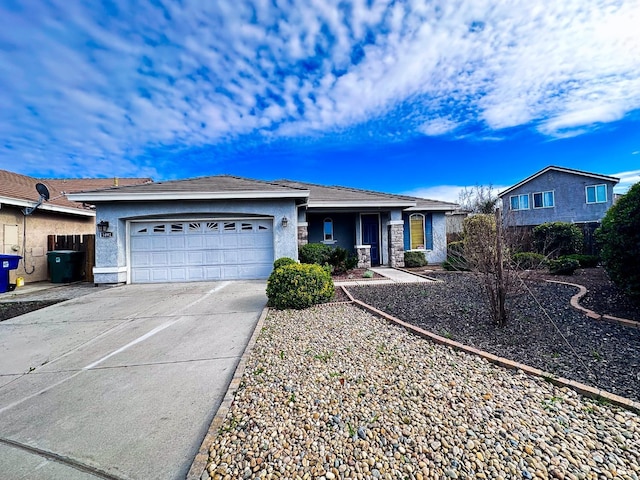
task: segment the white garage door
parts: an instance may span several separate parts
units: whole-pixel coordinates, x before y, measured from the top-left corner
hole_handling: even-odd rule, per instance
[[[203,281],[208,280],[253,279],[267,278],[271,271],[274,259],[273,244],[273,224],[271,219],[248,219],[230,220],[226,220],[137,222],[131,224],[130,236],[131,282],[138,283]]]

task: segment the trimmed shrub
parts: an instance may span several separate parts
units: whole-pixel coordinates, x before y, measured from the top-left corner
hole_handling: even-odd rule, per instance
[[[573,259],[578,261],[580,265],[580,268],[594,268],[598,266],[599,261],[599,257],[597,255],[575,254],[567,255],[562,258],[568,258]]]
[[[544,255],[533,252],[520,252],[512,255],[512,261],[517,269],[528,270],[540,269],[541,268],[546,267],[546,259]]]
[[[404,261],[405,267],[411,268],[416,267],[425,267],[428,263],[425,256],[424,252],[416,251],[409,251],[404,253]]]
[[[579,227],[573,224],[565,222],[549,222],[536,226],[533,230],[533,242],[537,253],[554,258],[566,255],[581,253],[584,241],[583,234]]]
[[[293,264],[297,263],[294,259],[287,257],[282,257],[275,260],[273,266],[274,270],[281,267],[289,264]]]
[[[333,249],[329,246],[321,243],[308,243],[299,248],[299,259],[301,263],[308,264],[316,264],[321,265],[328,264]]]
[[[615,204],[607,211],[600,227],[596,232],[596,239],[601,248],[600,254],[603,265],[612,281],[634,300],[640,303],[640,182],[632,186],[626,194],[619,198]]]
[[[358,260],[356,256],[352,253],[341,247],[335,247],[337,248],[331,249],[328,261],[332,268],[335,273],[341,273],[346,272],[352,270],[357,266]]]
[[[374,276],[374,272],[370,270],[366,270],[363,274],[363,278],[373,278]]]
[[[324,268],[318,265],[293,263],[282,266],[274,270],[268,279],[266,291],[270,306],[280,309],[304,309],[316,304],[327,302],[333,297],[335,288],[329,272]]]
[[[579,266],[578,260],[568,258],[564,257],[554,260],[548,260],[549,270],[550,273],[556,275],[572,275]]]

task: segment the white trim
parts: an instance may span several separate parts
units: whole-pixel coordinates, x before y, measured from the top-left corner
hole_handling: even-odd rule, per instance
[[[299,227],[308,227],[308,222],[298,222],[297,225]]]
[[[531,196],[528,192],[527,194],[521,194],[511,195],[509,198],[509,210],[512,211],[519,211],[530,210],[532,202]],[[527,197],[527,207],[525,208],[521,208],[520,205],[520,197]],[[517,197],[518,199],[518,208],[513,209],[512,204],[512,198],[514,198]]]
[[[544,191],[534,192],[531,195],[531,199],[532,203],[531,207],[536,210],[550,208],[555,208],[555,190],[548,190]],[[544,206],[544,194],[547,193],[552,193],[553,203],[553,205],[549,206]],[[539,193],[542,197],[542,206],[540,207],[536,207],[535,204],[535,195]]]
[[[355,245],[355,248],[360,249],[370,249],[371,247],[371,245]]]
[[[416,202],[407,201],[403,202],[393,201],[319,201],[309,201],[309,208],[366,208],[389,207],[404,207],[409,208],[415,205]]]
[[[388,225],[404,225],[404,220],[390,220],[388,223]]]
[[[118,267],[93,267],[93,273],[96,274],[106,274],[121,273],[129,271],[127,266],[120,266]]]
[[[421,213],[411,213],[408,218],[409,222],[409,246],[410,246],[409,250],[426,251],[426,244],[427,240],[426,235],[426,216]],[[411,221],[412,216],[418,216],[422,217],[422,228],[423,244],[423,248],[417,248],[411,249],[412,242]]]
[[[250,220],[276,220],[273,216],[230,217],[201,217],[189,217],[167,218],[163,217],[155,218],[151,217],[128,219],[127,222],[135,223],[150,222],[180,222],[203,221],[227,221]]]
[[[454,211],[458,208],[456,207],[431,206],[425,207],[420,207],[416,206],[414,207],[410,207],[403,210],[406,212],[419,212],[423,211],[434,212],[450,212]]]
[[[249,191],[239,191],[235,192],[151,192],[137,193],[115,192],[75,193],[67,194],[67,198],[72,201],[85,202],[138,201],[143,201],[164,200],[168,201],[177,200],[221,200],[244,199],[267,199],[298,198],[307,198],[309,195],[309,191],[292,192],[271,192]]]
[[[600,204],[607,203],[608,201],[608,189],[606,184],[594,184],[592,185],[585,185],[585,201],[587,205]],[[605,200],[603,201],[598,201],[597,198],[597,187],[599,187],[600,186],[604,186],[605,188]],[[587,189],[589,188],[594,188],[594,195],[595,201],[591,202],[588,201],[588,196]]]
[[[64,207],[46,203],[42,203],[37,209],[40,210],[84,216],[89,217],[96,217],[95,211],[80,208]],[[23,207],[27,208],[36,206],[37,201],[29,201],[0,196],[0,204],[4,204],[19,207]]]

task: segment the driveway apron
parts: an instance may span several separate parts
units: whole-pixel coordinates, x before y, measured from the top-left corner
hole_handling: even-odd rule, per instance
[[[234,371],[266,303],[265,284],[260,281],[239,281],[124,286],[101,291],[0,323],[0,476],[7,480],[27,478],[60,479],[171,479],[184,478],[214,415],[223,398]]]

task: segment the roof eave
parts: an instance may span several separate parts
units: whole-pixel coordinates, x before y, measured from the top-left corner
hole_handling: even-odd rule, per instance
[[[436,205],[432,206],[415,206],[404,209],[404,211],[440,211],[445,212],[454,211],[459,207],[455,206],[445,206]]]
[[[137,193],[112,192],[83,192],[67,194],[67,198],[72,201],[95,203],[96,202],[125,201],[192,200],[222,200],[245,199],[287,199],[308,198],[310,192],[306,191],[286,192],[254,192],[250,191],[228,192],[159,192]]]
[[[95,217],[95,212],[92,210],[83,209],[79,208],[75,209],[70,207],[65,207],[47,203],[43,203],[37,208],[39,210],[82,216],[91,217]],[[17,207],[22,207],[27,208],[34,207],[37,202],[11,198],[9,197],[0,197],[0,204],[5,204]]]
[[[374,207],[399,208],[406,208],[415,206],[415,202],[380,201],[314,201],[310,200],[308,204],[308,208],[370,208]]]

